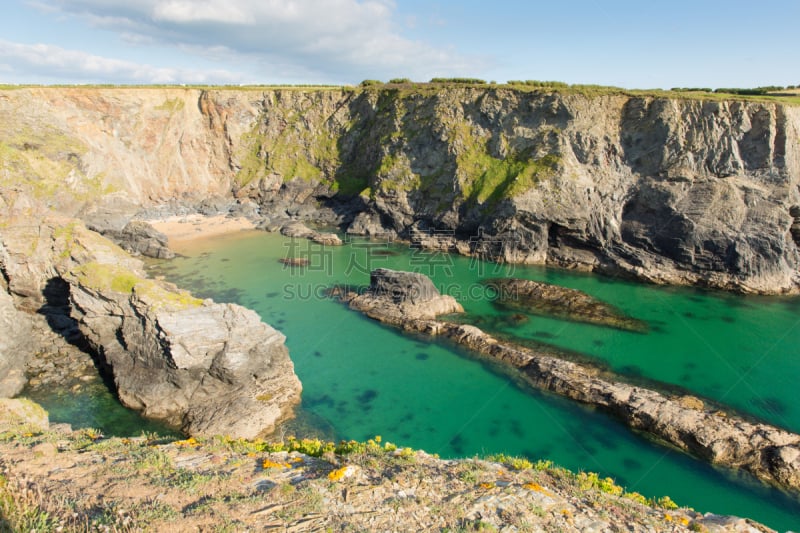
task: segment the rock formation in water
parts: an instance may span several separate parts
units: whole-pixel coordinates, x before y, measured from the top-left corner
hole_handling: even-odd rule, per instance
[[[441,295],[430,279],[423,274],[399,271],[381,268],[371,272],[369,287],[365,292],[349,300],[351,308],[356,309],[375,319],[395,324],[410,319],[432,319],[439,315],[463,312],[462,306],[450,295]]]
[[[339,298],[374,319],[400,327],[407,331],[446,338],[478,354],[517,369],[527,381],[535,386],[602,409],[616,416],[634,429],[640,430],[709,462],[727,467],[747,470],[759,478],[778,487],[800,490],[800,435],[765,424],[753,423],[714,408],[706,407],[702,400],[691,396],[673,396],[618,381],[612,376],[604,376],[597,369],[561,359],[540,349],[535,350],[496,339],[475,326],[451,323],[436,319],[437,315],[459,312],[461,307],[450,296],[442,296],[429,279],[423,275],[379,269],[373,272],[369,289],[363,295],[343,294]]]
[[[800,107],[771,101],[709,100],[620,93],[589,95],[575,91],[521,90],[499,87],[431,87],[409,88],[231,90],[38,88],[0,91],[0,147],[4,151],[0,203],[12,213],[25,214],[40,200],[62,213],[126,223],[135,215],[237,209],[252,215],[337,224],[356,233],[399,236],[456,251],[509,262],[544,263],[623,274],[655,282],[692,284],[763,293],[797,292],[799,279],[800,159]]]
[[[163,420],[191,434],[224,434],[251,438],[273,429],[278,422],[292,415],[293,406],[299,402],[301,387],[284,343],[284,336],[261,321],[256,313],[240,306],[199,300],[167,283],[146,279],[140,262],[103,237],[86,229],[78,220],[61,218],[37,221],[36,225],[10,225],[0,230],[0,265],[6,285],[0,292],[3,321],[11,324],[0,353],[0,363],[15,371],[20,363],[8,354],[20,357],[33,349],[31,339],[20,339],[25,330],[15,331],[15,324],[26,325],[25,314],[7,305],[13,294],[19,308],[46,314],[53,323],[73,322],[102,365],[111,373],[121,402],[151,418]],[[69,316],[53,314],[48,307],[53,298],[69,299]],[[10,371],[3,383],[15,375]]]
[[[550,316],[573,321],[605,326],[636,332],[645,332],[649,329],[647,323],[628,316],[618,309],[581,291],[541,282],[512,278],[493,278],[483,282],[495,292],[494,301],[504,307],[514,310],[545,316]]]

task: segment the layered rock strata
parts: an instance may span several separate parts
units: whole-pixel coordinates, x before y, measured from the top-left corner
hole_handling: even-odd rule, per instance
[[[351,293],[341,297],[354,309],[360,310],[372,318],[401,328],[407,331],[445,338],[476,353],[514,368],[532,385],[602,409],[614,415],[634,429],[640,430],[709,462],[732,468],[740,468],[775,486],[800,491],[800,436],[769,425],[750,422],[733,415],[705,406],[701,399],[689,396],[674,396],[617,381],[594,368],[563,360],[543,352],[496,339],[474,326],[436,320],[435,315],[460,311],[460,306],[449,297],[440,295],[430,280],[420,274],[402,273],[381,269],[372,272],[370,288],[362,295]],[[409,294],[416,296],[409,304]]]
[[[18,307],[45,314],[55,330],[58,323],[62,332],[75,331],[111,373],[121,402],[146,416],[165,421],[190,434],[222,434],[252,438],[272,430],[278,422],[292,415],[293,406],[299,402],[301,387],[284,343],[284,336],[260,320],[256,313],[240,306],[199,300],[167,283],[146,279],[141,263],[109,241],[72,219],[51,219],[32,226],[12,226],[2,229],[2,268],[9,292],[0,291],[0,306],[14,294]],[[68,315],[57,313],[55,300],[68,302]]]
[[[629,316],[613,306],[580,291],[546,283],[514,278],[495,278],[483,282],[495,292],[494,301],[507,308],[534,314],[599,325],[637,332],[645,332],[649,329],[646,323]]]
[[[693,99],[643,94],[584,94],[574,91],[432,86],[414,88],[228,90],[39,88],[0,91],[0,142],[3,153],[0,206],[24,217],[42,204],[57,211],[123,226],[134,214],[157,215],[163,205],[215,213],[236,203],[248,216],[336,224],[349,232],[414,239],[431,246],[506,262],[543,263],[620,274],[654,282],[704,285],[739,291],[769,293],[798,292],[800,197],[800,107],[774,101]]]

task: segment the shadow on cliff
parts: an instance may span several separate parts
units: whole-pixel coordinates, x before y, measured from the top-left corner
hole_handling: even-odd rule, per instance
[[[93,350],[87,339],[81,331],[76,320],[71,316],[70,287],[68,283],[61,278],[53,277],[48,280],[42,292],[44,299],[44,304],[37,310],[38,314],[44,316],[52,331],[58,334],[68,343],[91,357],[93,363],[104,383],[115,396],[117,392],[112,373],[100,354]]]

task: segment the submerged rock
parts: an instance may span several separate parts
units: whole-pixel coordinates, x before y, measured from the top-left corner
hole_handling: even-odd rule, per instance
[[[599,300],[581,291],[541,282],[512,278],[495,278],[483,282],[496,292],[495,301],[508,308],[529,313],[606,326],[629,331],[645,332],[649,329],[647,323],[628,316],[615,307]]]
[[[278,262],[287,266],[291,266],[296,267],[301,266],[305,266],[309,265],[310,261],[308,258],[300,257],[287,257],[278,259]]]

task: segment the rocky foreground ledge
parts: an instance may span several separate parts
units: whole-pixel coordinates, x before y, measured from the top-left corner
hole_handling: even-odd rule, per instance
[[[723,532],[772,532],[769,528],[747,519],[699,513],[676,505],[668,496],[647,501],[641,494],[625,492],[611,480],[589,473],[575,474],[546,462],[533,463],[521,458],[498,456],[482,459],[442,460],[426,453],[381,442],[380,436],[364,443],[351,441],[337,444],[307,439],[271,443],[220,436],[172,441],[149,435],[133,438],[106,438],[92,430],[72,431],[68,426],[48,424],[47,414],[32,401],[0,400],[0,529],[25,530],[84,531],[460,531],[669,532],[698,531]]]
[[[692,396],[671,396],[652,390],[617,381],[594,368],[561,359],[547,353],[496,339],[475,326],[456,324],[434,319],[437,315],[461,312],[461,307],[452,297],[440,295],[429,279],[421,274],[378,269],[372,272],[370,288],[362,294],[349,293],[341,296],[350,306],[377,320],[400,327],[407,331],[446,338],[481,355],[503,363],[517,369],[526,380],[535,386],[605,410],[618,417],[632,428],[646,432],[697,457],[722,466],[746,470],[762,480],[780,488],[800,491],[800,435],[768,425],[750,422],[728,413],[707,407],[702,400]]]
[[[52,329],[94,354],[97,364],[111,374],[121,402],[149,418],[161,420],[191,435],[225,434],[251,438],[273,430],[278,423],[293,415],[293,407],[299,402],[301,387],[284,343],[285,336],[261,321],[256,313],[240,306],[198,299],[170,284],[146,278],[142,263],[77,220],[55,217],[31,223],[9,222],[0,231],[0,323],[9,329],[0,344],[0,369],[7,373],[0,378],[0,391],[14,396],[25,383],[24,370],[34,353],[29,324],[43,317]]]

